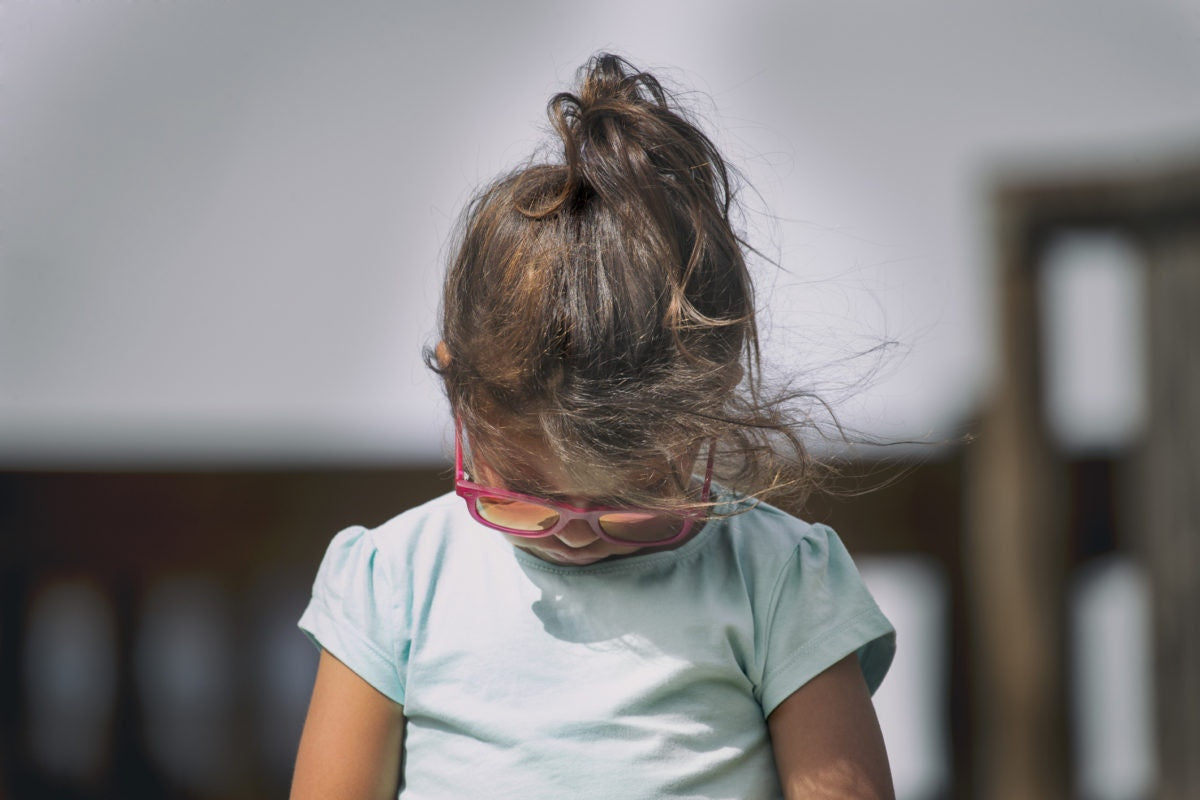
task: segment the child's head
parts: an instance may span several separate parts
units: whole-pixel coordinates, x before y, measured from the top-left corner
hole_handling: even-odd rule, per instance
[[[547,110],[561,146],[561,156],[523,166],[485,187],[466,208],[443,294],[441,343],[428,360],[443,377],[453,410],[494,473],[515,476],[532,451],[554,459],[578,485],[592,487],[595,495],[645,502],[679,499],[695,455],[707,441],[715,444],[729,483],[758,495],[780,482],[771,441],[783,437],[802,458],[804,452],[777,407],[759,402],[753,294],[742,241],[730,223],[732,192],[729,169],[711,141],[677,107],[658,81],[617,56],[600,54],[581,69],[578,90],[553,96]],[[529,491],[553,489],[531,480],[521,487]]]

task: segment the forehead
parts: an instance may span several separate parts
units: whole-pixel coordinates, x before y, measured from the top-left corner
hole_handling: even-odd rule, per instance
[[[565,458],[539,437],[514,433],[499,443],[490,438],[466,445],[471,452],[467,458],[468,469],[473,470],[477,481],[500,488],[557,499],[616,500],[631,494],[662,494],[664,487],[671,483],[671,469],[667,460],[655,458],[633,464],[598,464],[590,460]]]

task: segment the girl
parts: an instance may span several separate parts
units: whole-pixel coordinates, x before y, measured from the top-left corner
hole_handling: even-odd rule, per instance
[[[795,519],[761,500],[775,492],[804,490],[813,470],[784,402],[766,398],[759,387],[755,320],[744,243],[731,227],[731,182],[721,155],[653,77],[605,53],[582,67],[578,91],[552,97],[548,110],[563,156],[523,166],[486,187],[467,208],[444,288],[441,340],[427,358],[444,382],[456,423],[456,490],[371,530],[348,528],[331,543],[300,626],[321,646],[321,659],[295,771],[292,798],[676,798],[871,798],[892,796],[890,772],[870,698],[891,662],[895,638],[833,531]]]

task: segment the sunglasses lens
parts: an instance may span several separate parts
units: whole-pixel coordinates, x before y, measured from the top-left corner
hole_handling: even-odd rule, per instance
[[[605,513],[599,518],[600,526],[609,536],[622,541],[633,543],[650,543],[662,541],[672,538],[682,530],[686,522],[684,517],[674,515],[644,511],[621,511]]]
[[[476,509],[482,518],[493,524],[516,531],[538,532],[549,530],[557,523],[559,515],[554,509],[534,503],[506,498],[483,495],[476,498]]]

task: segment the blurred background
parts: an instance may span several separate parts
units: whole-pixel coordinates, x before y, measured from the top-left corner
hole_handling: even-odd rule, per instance
[[[374,524],[449,488],[452,442],[443,399],[420,354],[434,338],[445,242],[471,190],[544,142],[546,101],[595,50],[619,51],[677,88],[751,186],[743,194],[747,235],[773,260],[756,265],[768,364],[815,386],[850,429],[916,445],[829,451],[893,482],[854,500],[817,499],[800,512],[836,525],[901,636],[896,666],[876,698],[900,797],[1200,797],[1200,653],[1194,618],[1199,609],[1200,466],[1200,6],[1192,0],[1065,2],[611,2],[599,4],[409,2],[13,0],[0,6],[0,798],[244,798],[285,794],[317,655],[295,626],[327,539],[347,524]]]

